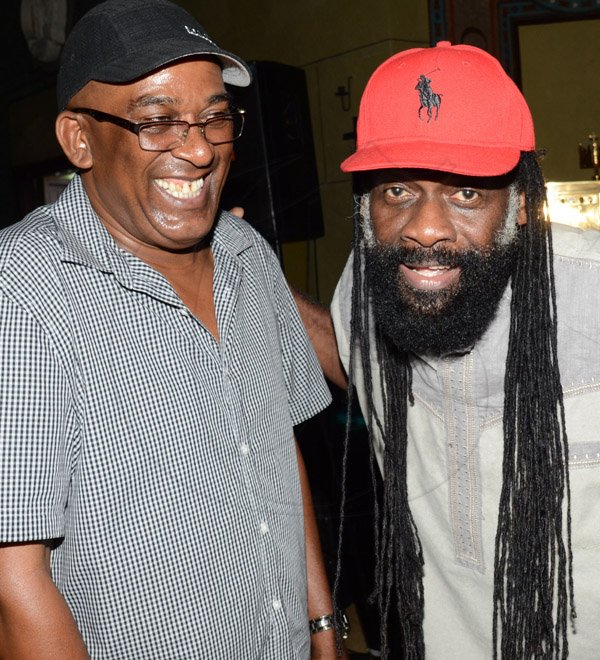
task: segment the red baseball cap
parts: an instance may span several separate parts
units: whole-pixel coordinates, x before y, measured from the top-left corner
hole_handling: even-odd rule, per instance
[[[505,174],[517,165],[521,152],[535,150],[535,137],[531,113],[522,94],[494,57],[479,48],[442,41],[432,48],[410,49],[394,55],[378,67],[367,84],[361,100],[357,128],[357,150],[340,165],[343,171],[350,172],[392,168],[408,168],[429,169],[474,176],[495,176]]]

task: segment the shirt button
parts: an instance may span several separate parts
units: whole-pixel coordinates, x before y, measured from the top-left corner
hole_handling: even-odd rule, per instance
[[[244,443],[242,445],[241,443],[240,450],[241,454],[245,456],[249,454],[250,450],[248,444]]]
[[[275,611],[279,611],[281,609],[282,605],[281,601],[278,599],[273,599],[272,604],[272,606]]]
[[[179,310],[180,315],[184,317],[188,317],[189,313],[187,308],[185,307],[180,307]]]
[[[269,532],[269,528],[266,522],[262,521],[261,522],[259,527],[260,531],[260,532],[263,536],[265,535]]]

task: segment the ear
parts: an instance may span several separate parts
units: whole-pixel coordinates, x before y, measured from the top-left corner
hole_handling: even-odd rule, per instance
[[[55,130],[57,139],[63,151],[71,163],[79,169],[87,169],[91,168],[93,161],[85,121],[79,114],[68,111],[63,111],[58,115],[55,125]]]
[[[527,214],[525,193],[521,192],[519,196],[520,201],[519,208],[517,216],[517,224],[522,226],[527,224]]]

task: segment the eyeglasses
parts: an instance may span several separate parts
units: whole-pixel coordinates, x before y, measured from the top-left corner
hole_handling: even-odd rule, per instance
[[[89,115],[98,122],[109,122],[125,129],[137,135],[140,147],[144,150],[153,151],[168,151],[178,148],[184,144],[192,127],[198,127],[208,143],[215,145],[230,143],[239,138],[243,132],[245,110],[237,109],[210,117],[204,121],[192,123],[180,120],[164,121],[156,121],[136,123],[114,115],[88,108],[72,108],[71,112]]]

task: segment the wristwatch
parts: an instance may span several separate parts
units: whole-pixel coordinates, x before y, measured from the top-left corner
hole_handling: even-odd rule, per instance
[[[314,634],[326,631],[335,628],[335,619],[334,614],[328,614],[317,618],[309,620],[309,625],[310,633]],[[344,613],[340,613],[339,619],[341,626],[341,636],[343,639],[347,639],[350,629],[350,625],[348,619]]]

